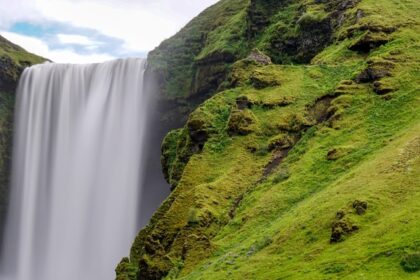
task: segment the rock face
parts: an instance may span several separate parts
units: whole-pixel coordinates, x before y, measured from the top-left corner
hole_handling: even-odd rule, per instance
[[[257,49],[253,49],[246,59],[247,61],[252,62],[263,65],[267,65],[272,64],[272,62],[271,58],[263,53]]]
[[[149,57],[149,71],[157,76],[160,101],[168,106],[161,116],[178,120],[177,129],[167,134],[162,146],[162,165],[165,176],[173,191],[155,214],[148,226],[140,231],[133,245],[129,259],[124,259],[117,268],[117,280],[158,279],[269,279],[287,276],[295,279],[356,278],[361,274],[378,278],[376,268],[381,267],[383,275],[393,279],[403,278],[406,264],[397,272],[398,263],[403,257],[403,250],[394,248],[411,248],[416,242],[420,226],[415,209],[418,202],[419,147],[416,143],[419,111],[415,95],[417,91],[419,26],[414,7],[420,7],[417,0],[409,0],[404,7],[392,0],[364,0],[264,1],[221,0],[192,21],[178,34],[162,43]],[[393,251],[393,260],[383,257],[383,251]],[[389,249],[386,240],[394,240]]]
[[[20,47],[8,41],[4,38],[0,36],[0,236],[3,231],[4,214],[5,215],[7,201],[9,180],[12,137],[12,128],[14,101],[14,94],[20,75],[25,67],[34,64],[44,62],[45,59],[29,53]]]

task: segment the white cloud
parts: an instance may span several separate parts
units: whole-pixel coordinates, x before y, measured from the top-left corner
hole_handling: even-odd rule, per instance
[[[126,51],[149,51],[155,47],[163,40],[174,34],[194,16],[208,6],[217,2],[217,0],[100,0],[0,0],[0,18],[0,26],[19,20],[40,21],[47,20],[70,24],[74,26],[94,29],[105,35],[124,40]]]
[[[91,47],[95,47],[98,45],[100,45],[104,43],[92,40],[85,36],[73,34],[57,34],[57,37],[61,44],[74,44],[78,45]]]
[[[44,16],[56,21],[63,21],[76,26],[94,29],[105,35],[124,40],[124,45],[127,51],[144,51],[149,50],[158,45],[161,40],[173,34],[177,31],[177,25],[166,18],[158,15],[150,10],[146,10],[141,7],[129,7],[122,5],[114,5],[108,2],[76,2],[64,0],[57,1],[45,0],[39,0],[38,2],[40,9]]]
[[[39,13],[35,7],[33,1],[27,0],[0,0],[0,28],[4,28],[18,21],[22,20],[26,20],[36,22],[40,21],[42,19]]]
[[[50,49],[46,43],[34,37],[26,36],[10,32],[0,32],[0,35],[13,42],[21,46],[28,51],[47,58],[55,62],[60,63],[92,63],[107,61],[115,58],[107,54],[96,54],[82,55],[77,53],[70,49]]]
[[[115,48],[112,52],[119,55],[131,55],[150,51],[165,39],[173,35],[190,20],[205,8],[219,0],[0,0],[0,29],[7,30],[13,23],[20,22],[34,23],[40,25],[55,22],[80,29],[86,28],[97,31],[99,33],[122,41],[119,48]],[[87,50],[95,51],[101,45],[91,39],[82,31],[78,34],[66,34],[70,31],[61,31],[57,38],[60,43],[81,45]],[[78,55],[71,50],[53,50],[49,48],[47,52],[32,51],[57,61],[73,62],[58,54],[64,51],[73,59],[79,61],[84,60],[85,55]],[[28,43],[24,47],[28,49],[40,49],[39,42],[30,41],[35,44],[32,48]],[[18,41],[13,41],[18,44]]]

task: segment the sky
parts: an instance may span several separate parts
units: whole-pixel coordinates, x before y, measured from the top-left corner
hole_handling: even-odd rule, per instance
[[[163,40],[173,35],[203,10],[219,0],[0,0],[0,35],[31,52],[59,63],[94,63],[122,57],[144,57]]]

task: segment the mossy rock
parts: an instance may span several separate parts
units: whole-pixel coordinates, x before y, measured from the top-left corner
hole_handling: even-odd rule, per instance
[[[368,31],[363,35],[359,38],[352,44],[349,47],[350,50],[359,52],[363,53],[367,53],[379,47],[380,46],[385,44],[389,42],[390,40],[389,36],[385,33],[381,32],[377,32],[375,33]]]
[[[285,115],[284,115],[278,120],[277,121],[276,126],[278,130],[282,131],[293,132],[291,133],[297,132],[301,132],[315,124],[312,120],[309,120],[305,113],[301,114],[302,113],[289,113]]]
[[[363,70],[356,78],[356,82],[360,83],[371,82],[376,81],[385,77],[391,77],[392,75],[392,71],[393,71],[395,67],[395,63],[390,61],[382,60],[370,60],[372,61],[368,61],[368,67]]]
[[[260,89],[266,88],[269,87],[273,87],[281,85],[281,77],[280,77],[274,74],[276,73],[267,73],[267,71],[256,69],[252,74],[250,78],[251,83],[255,88]]]
[[[362,215],[366,212],[368,207],[368,203],[365,201],[355,200],[352,205],[358,215]]]
[[[261,51],[257,49],[255,49],[251,51],[251,52],[247,57],[245,60],[256,64],[263,65],[267,65],[272,64],[272,61],[270,57]]]
[[[296,141],[295,137],[292,136],[288,134],[280,134],[270,139],[270,142],[268,147],[270,151],[276,150],[287,149],[293,146]]]
[[[172,188],[176,187],[179,181],[182,176],[183,171],[191,156],[195,153],[199,151],[203,144],[192,141],[190,137],[190,131],[186,128],[176,130],[172,131],[164,138],[161,149],[161,160],[162,170],[166,180],[170,184]]]
[[[331,232],[330,243],[336,243],[344,241],[345,237],[358,230],[359,230],[359,227],[350,221],[346,219],[342,218],[333,222],[331,228]]]
[[[228,133],[230,136],[241,135],[247,135],[255,131],[256,129],[256,121],[255,117],[251,111],[247,109],[243,110],[234,109],[231,113],[228,123]]]
[[[169,272],[172,268],[172,264],[169,259],[163,256],[160,258],[154,258],[152,259],[147,256],[149,255],[143,255],[139,262],[139,269],[137,275],[137,279],[163,279]]]
[[[374,92],[378,94],[379,95],[384,95],[395,91],[398,90],[398,87],[394,84],[389,81],[383,80],[379,80],[381,81],[375,81],[373,84],[374,88]]]
[[[384,20],[380,20],[379,18],[375,17],[365,17],[367,16],[360,18],[358,22],[355,24],[349,27],[345,30],[345,35],[349,38],[354,35],[357,34],[368,32],[375,33],[381,33],[390,34],[396,31],[397,27]]]
[[[329,19],[327,14],[318,12],[317,13],[311,12],[306,12],[297,20],[297,24],[298,26],[301,30],[310,31],[317,28],[319,25],[326,24],[324,23],[329,24]]]
[[[116,269],[116,280],[129,280],[136,279],[138,267],[134,265],[130,262],[128,258],[124,257],[118,265]]]
[[[209,127],[206,120],[203,118],[197,117],[197,115],[192,115],[189,120],[188,119],[187,125],[189,132],[189,136],[193,143],[196,143],[200,150],[202,149],[209,136]]]

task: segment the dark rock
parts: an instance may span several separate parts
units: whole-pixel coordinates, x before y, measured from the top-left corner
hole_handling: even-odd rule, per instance
[[[326,10],[329,11],[340,11],[342,12],[347,10],[356,6],[356,4],[360,2],[360,0],[325,0],[323,1],[326,5]]]
[[[330,243],[335,243],[343,241],[344,237],[358,230],[360,228],[356,225],[355,225],[347,219],[345,218],[346,214],[344,210],[339,210],[336,214],[335,220],[333,222],[331,228],[331,232]]]
[[[188,120],[187,126],[189,131],[189,135],[191,140],[194,144],[196,144],[200,151],[202,149],[209,136],[208,129],[206,122],[202,119],[197,118],[193,118]]]
[[[339,220],[343,219],[344,218],[346,213],[344,212],[346,211],[340,210],[338,211],[337,211],[336,215],[336,219]]]
[[[355,80],[358,83],[374,82],[385,77],[389,77],[392,76],[392,71],[395,67],[395,64],[393,62],[385,61],[371,61],[369,62],[368,63],[368,67],[357,76]]]
[[[334,221],[332,225],[332,230],[330,239],[330,243],[335,243],[343,241],[344,236],[348,235],[358,230],[358,226],[354,225],[353,226],[350,222],[340,219],[342,220]]]
[[[317,99],[313,105],[308,108],[308,112],[312,119],[317,123],[321,123],[329,120],[334,113],[330,109],[331,103],[334,99],[336,97],[329,95],[327,95]]]
[[[228,70],[228,65],[235,61],[236,58],[235,55],[229,52],[215,52],[210,54],[202,59],[198,60],[194,63],[193,68],[195,74],[191,88],[190,97],[194,96],[198,96],[200,97],[204,95],[208,97],[208,94],[213,92],[217,90],[219,86],[226,78]]]
[[[158,266],[154,265],[145,258],[141,258],[139,262],[139,269],[137,275],[137,280],[145,280],[143,279],[152,280],[158,280],[162,279],[167,275],[169,271],[163,270]]]
[[[246,59],[248,61],[254,62],[258,64],[265,65],[266,65],[272,64],[271,58],[262,52],[257,49],[254,49],[248,56]]]
[[[190,136],[192,141],[200,145],[201,149],[203,147],[205,142],[206,142],[208,138],[208,134],[207,131],[203,130],[197,130],[195,131],[190,131]]]
[[[271,161],[265,166],[263,174],[263,178],[267,178],[283,161],[288,155],[292,147],[288,147],[290,148],[279,149],[274,151]],[[289,177],[290,176],[288,172],[283,173],[283,172],[278,175],[280,175],[276,181],[280,181]]]
[[[1,91],[10,92],[14,92],[16,88],[17,82],[20,75],[23,70],[23,67],[19,66],[15,63],[14,63],[10,57],[6,56],[2,56],[1,58],[0,56],[0,89]]]
[[[331,160],[335,160],[339,157],[337,157],[338,153],[338,150],[337,149],[333,149],[329,151],[328,151],[327,155],[327,159],[331,161]]]
[[[388,84],[388,83],[381,81],[375,81],[373,85],[374,85],[374,92],[378,94],[378,95],[382,95],[387,94],[396,90],[397,89],[393,86]]]
[[[367,202],[363,201],[355,200],[352,205],[358,215],[363,215],[366,211],[368,207],[368,206]]]
[[[368,53],[372,50],[376,48],[389,42],[390,40],[388,36],[385,33],[381,32],[376,33],[368,32],[359,38],[356,42],[349,46],[349,49],[355,51],[363,53]]]
[[[247,108],[251,108],[253,104],[252,103],[248,98],[247,96],[240,96],[236,98],[236,103],[239,110],[242,110]]]

